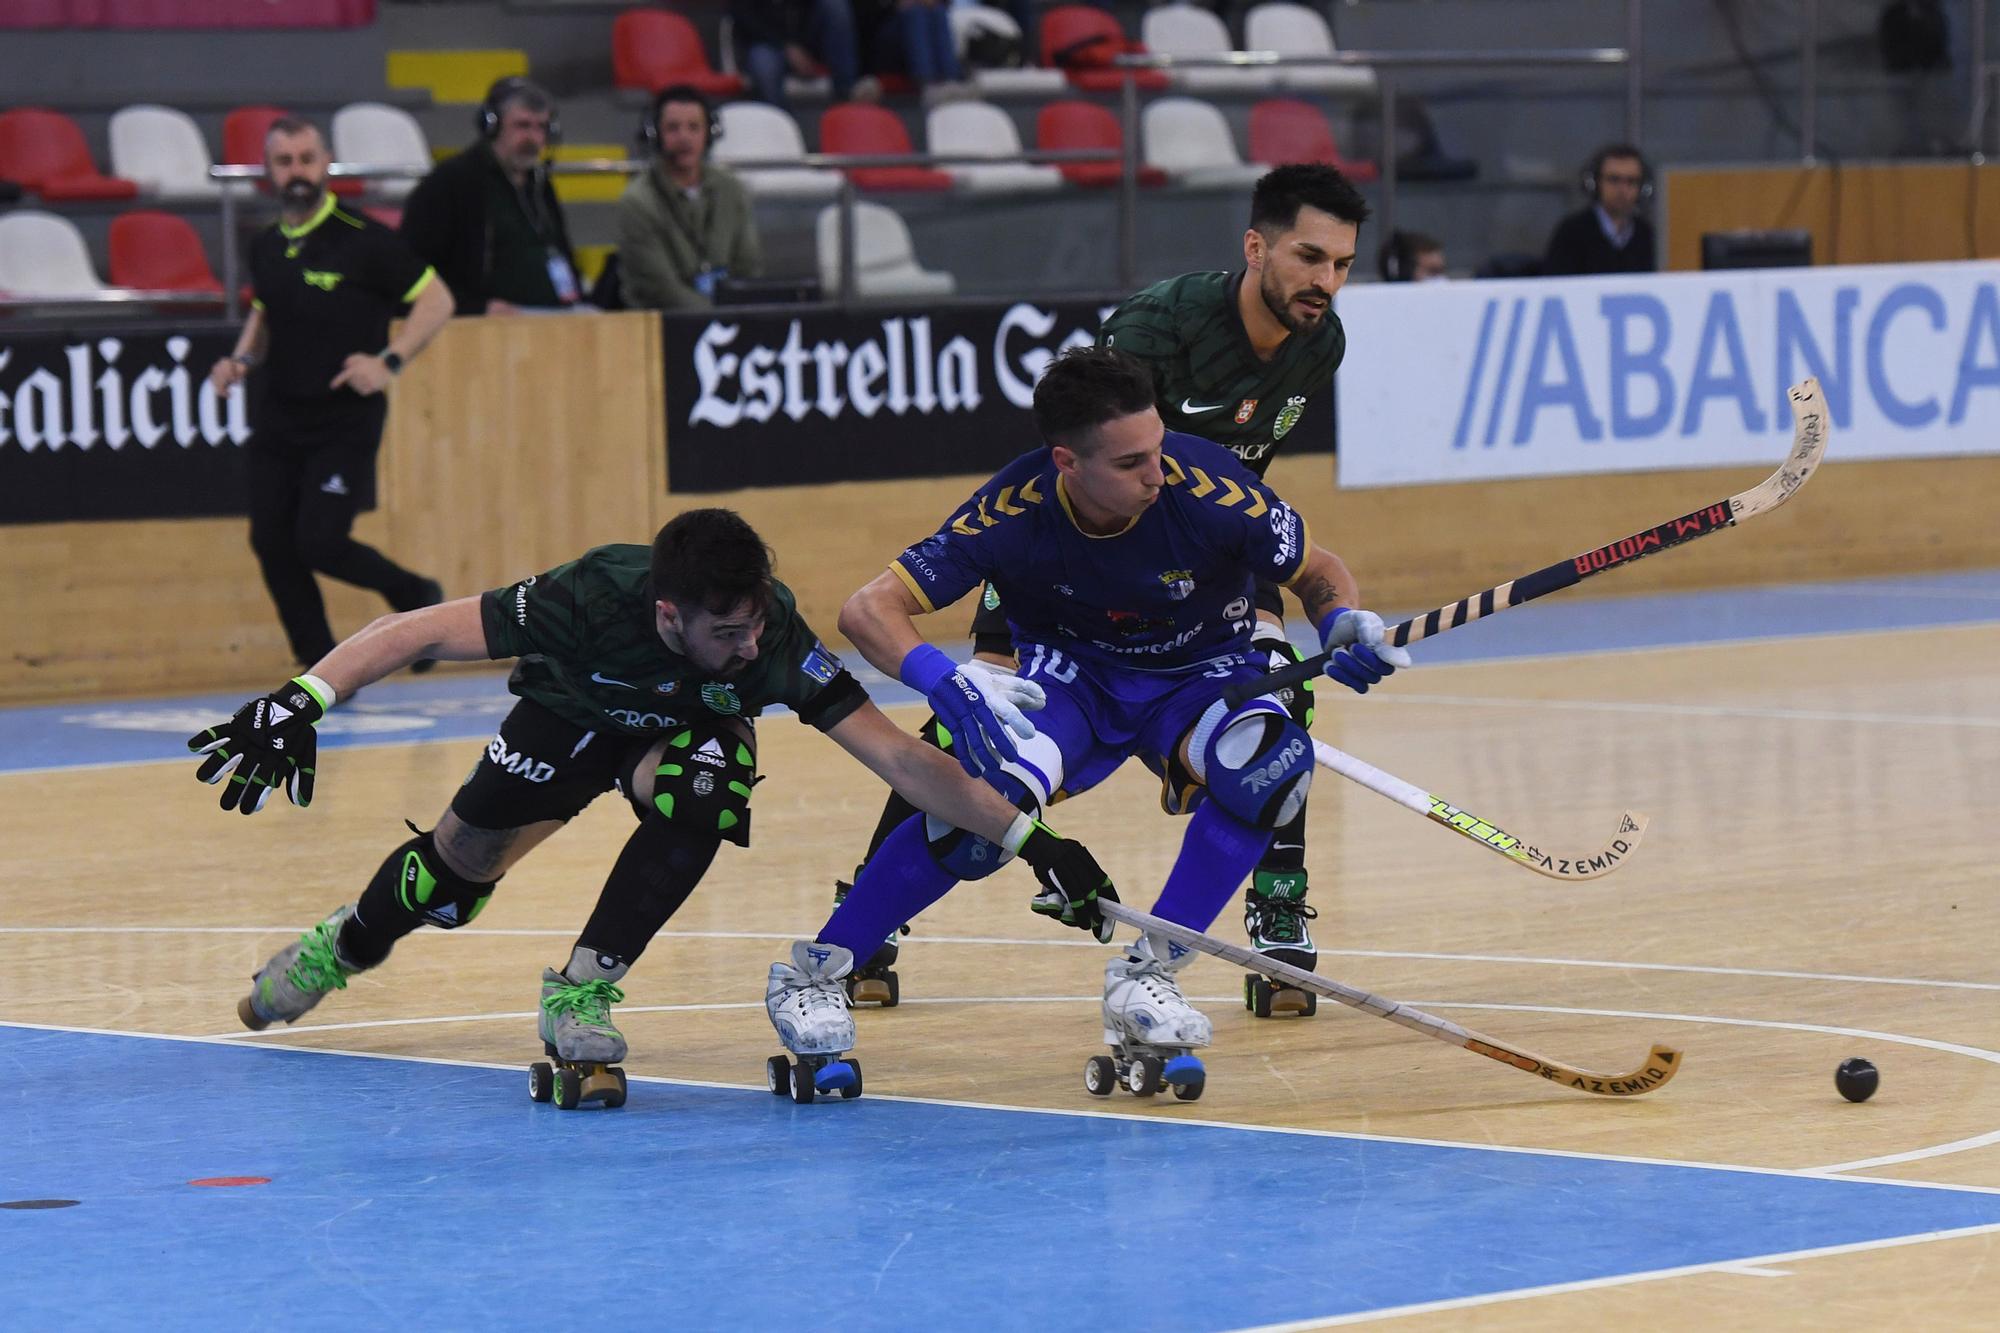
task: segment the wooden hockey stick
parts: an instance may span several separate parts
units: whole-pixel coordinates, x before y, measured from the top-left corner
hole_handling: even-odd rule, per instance
[[[1536,872],[1558,880],[1575,881],[1594,879],[1610,873],[1637,848],[1650,822],[1646,815],[1633,811],[1624,812],[1618,829],[1611,839],[1596,849],[1560,854],[1542,850],[1546,844],[1530,843],[1469,812],[1323,742],[1314,739],[1316,763]]]
[[[1401,647],[1570,587],[1590,577],[1724,529],[1782,506],[1806,484],[1824,457],[1831,434],[1819,381],[1809,377],[1788,391],[1796,426],[1791,451],[1773,474],[1754,487],[1684,515],[1392,626],[1384,636],[1389,643]],[[1261,693],[1282,689],[1319,676],[1327,658],[1321,654],[1258,681],[1235,685],[1224,695],[1233,706]]]
[[[1665,1085],[1680,1069],[1683,1054],[1677,1049],[1655,1043],[1638,1069],[1622,1073],[1601,1073],[1564,1064],[1510,1046],[1495,1039],[1401,1003],[1347,985],[1123,905],[1099,899],[1100,910],[1108,918],[1236,964],[1286,986],[1320,995],[1415,1031],[1579,1091],[1610,1097],[1636,1097]]]

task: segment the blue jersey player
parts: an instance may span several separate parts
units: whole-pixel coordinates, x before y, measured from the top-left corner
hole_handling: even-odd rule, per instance
[[[1147,367],[1115,349],[1077,349],[1053,361],[1035,392],[1034,420],[1048,447],[1023,455],[993,477],[934,535],[909,549],[844,606],[839,625],[869,660],[924,694],[953,735],[952,753],[1033,816],[1056,795],[1086,792],[1135,755],[1163,779],[1165,809],[1194,816],[1153,912],[1175,922],[1206,930],[1244,881],[1273,835],[1303,804],[1315,765],[1310,739],[1276,699],[1264,695],[1232,707],[1222,696],[1231,684],[1265,676],[1251,649],[1255,586],[1261,579],[1291,587],[1332,653],[1326,674],[1360,692],[1410,661],[1405,651],[1384,644],[1381,617],[1356,609],[1357,587],[1340,558],[1311,543],[1304,520],[1224,447],[1163,428]],[[772,970],[766,1005],[786,1047],[808,1057],[848,1049],[854,1032],[839,979],[895,929],[964,880],[986,876],[1007,858],[1003,848],[923,816],[912,816],[892,833],[816,938]],[[1189,954],[1144,937],[1106,967],[1103,1019],[1121,1071],[1151,1059],[1150,1092],[1164,1075],[1184,1097],[1199,1094],[1201,1065],[1188,1052],[1210,1042],[1210,1022],[1184,1000],[1174,976]],[[1016,741],[989,703],[997,688],[922,640],[912,617],[948,605],[989,581],[999,590],[1022,667],[1010,697],[1038,697],[1033,736]],[[1097,904],[1109,886],[1095,873],[1045,875],[1035,909],[1110,938]]]

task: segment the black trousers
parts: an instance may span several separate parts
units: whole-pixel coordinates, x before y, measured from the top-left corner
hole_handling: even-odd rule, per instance
[[[250,541],[295,659],[306,666],[324,656],[335,644],[315,574],[323,574],[379,593],[397,610],[413,609],[432,600],[432,582],[349,536],[355,515],[375,507],[376,458],[386,414],[385,399],[347,396],[347,400],[293,402],[271,397],[261,406],[249,455]]]

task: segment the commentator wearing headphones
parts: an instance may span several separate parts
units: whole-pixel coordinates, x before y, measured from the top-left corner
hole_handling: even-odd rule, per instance
[[[699,309],[714,305],[718,285],[729,279],[760,277],[761,252],[748,193],[738,176],[707,158],[720,132],[719,118],[702,93],[689,85],[672,85],[656,94],[639,128],[640,155],[648,160],[647,169],[631,181],[618,202],[619,260],[624,301],[628,307],[654,309]]]
[[[1551,233],[1542,266],[1546,276],[1649,272],[1656,270],[1655,233],[1639,209],[1652,195],[1651,172],[1637,147],[1616,143],[1598,150],[1581,177],[1581,187],[1591,201],[1586,207],[1564,218]]]
[[[455,297],[457,314],[506,314],[521,308],[564,308],[578,305],[580,293],[573,252],[563,215],[544,163],[547,147],[561,138],[554,102],[542,88],[525,78],[508,77],[495,82],[476,113],[478,141],[440,164],[416,187],[407,200],[401,230],[412,249],[444,277]]]

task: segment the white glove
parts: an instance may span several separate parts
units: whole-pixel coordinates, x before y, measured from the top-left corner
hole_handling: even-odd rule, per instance
[[[1319,625],[1323,647],[1328,655],[1324,674],[1360,694],[1398,669],[1410,668],[1412,661],[1407,649],[1386,643],[1384,622],[1378,614],[1367,610],[1339,609]]]
[[[1037,735],[1036,728],[1024,713],[1041,710],[1046,704],[1045,693],[1040,685],[1010,672],[973,659],[966,662],[959,669],[981,692],[995,717],[1019,738],[1026,739]]]

